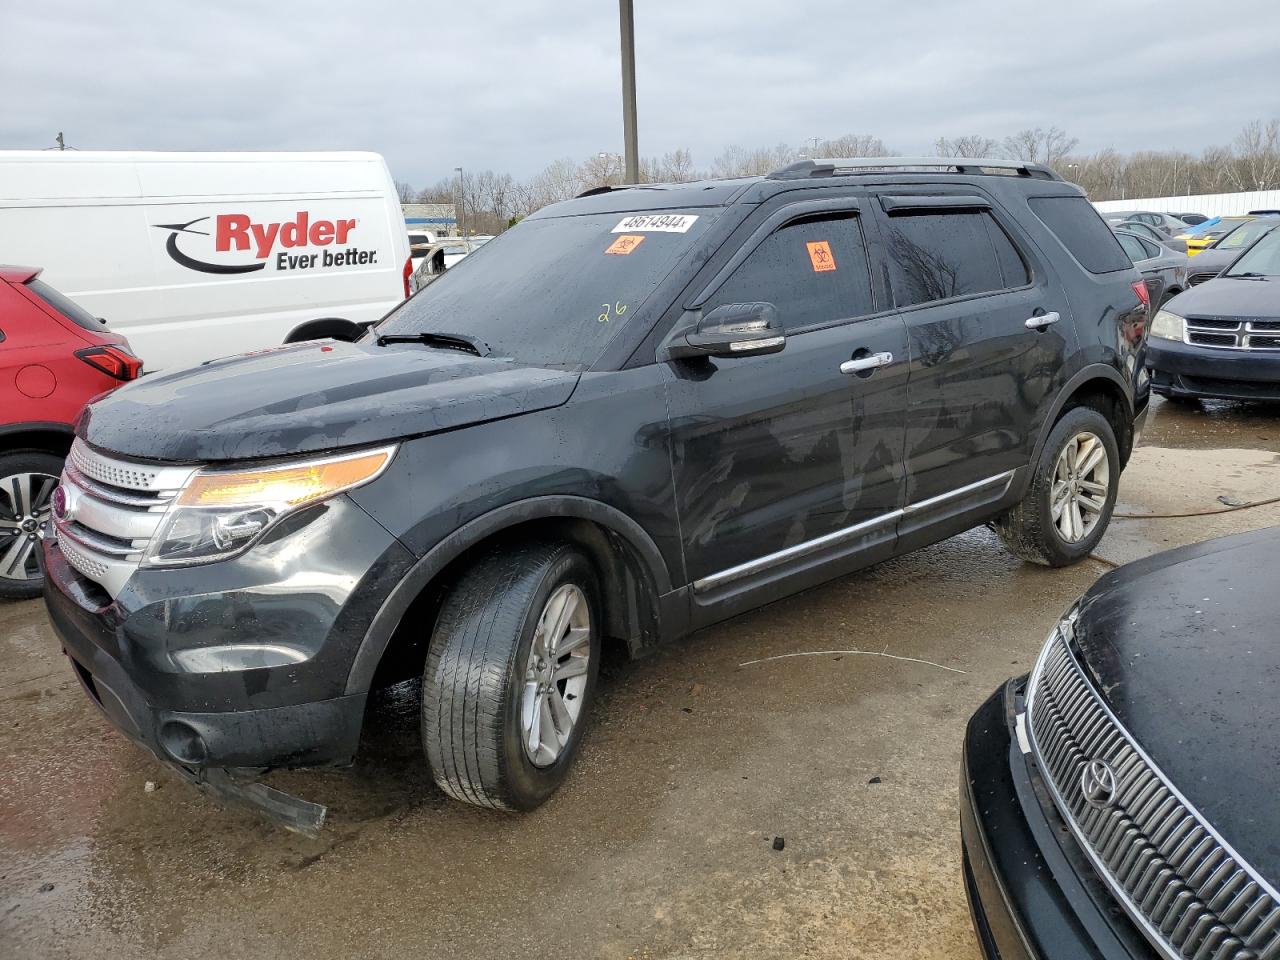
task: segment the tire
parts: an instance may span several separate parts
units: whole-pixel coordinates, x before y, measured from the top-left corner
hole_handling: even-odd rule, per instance
[[[503,810],[528,811],[542,804],[563,782],[575,758],[587,724],[599,668],[601,619],[597,576],[592,565],[579,550],[566,544],[533,544],[508,548],[482,559],[466,572],[444,601],[428,651],[423,680],[421,735],[434,782],[449,796],[475,805]],[[540,620],[556,614],[560,598],[573,601],[575,613],[555,654],[541,646]],[[538,746],[534,751],[527,719],[536,717]],[[571,653],[563,653],[566,643],[576,643]],[[561,670],[573,676],[551,680]],[[580,631],[585,616],[586,636]]]
[[[29,599],[41,595],[44,580],[43,559],[40,543],[51,520],[51,496],[63,468],[63,458],[44,452],[27,450],[0,455],[0,599]]]
[[[1081,406],[1067,411],[1053,428],[1043,449],[1024,499],[992,525],[1009,552],[1026,561],[1054,567],[1067,566],[1081,561],[1093,551],[1105,533],[1113,512],[1120,473],[1120,458],[1113,430],[1108,420],[1094,408]],[[1081,466],[1087,466],[1094,456],[1089,441],[1079,443],[1081,437],[1091,437],[1102,449],[1103,457],[1086,473],[1070,477],[1071,468],[1062,469],[1060,463],[1068,446],[1077,442],[1076,452],[1069,458],[1082,460]],[[1063,531],[1061,524],[1073,524],[1072,515],[1061,521],[1054,514],[1054,497],[1061,499],[1065,492],[1064,508],[1059,517],[1071,510],[1074,500],[1080,535],[1072,540]],[[1077,489],[1081,497],[1093,504],[1097,511],[1086,506],[1071,493]],[[1099,493],[1101,470],[1105,469],[1105,493]]]

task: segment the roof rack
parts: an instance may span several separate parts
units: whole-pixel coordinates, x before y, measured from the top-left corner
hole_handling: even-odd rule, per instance
[[[967,175],[984,174],[994,170],[1012,171],[1014,175],[1053,180],[1063,179],[1055,172],[1042,164],[1018,160],[948,157],[866,157],[862,158],[824,158],[799,161],[768,174],[768,179],[786,180],[857,174],[873,174],[888,171],[911,171],[930,172],[938,170]]]

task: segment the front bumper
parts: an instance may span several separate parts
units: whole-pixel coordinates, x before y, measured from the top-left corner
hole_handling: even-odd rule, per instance
[[[1018,745],[1017,726],[1025,678],[1010,681],[983,704],[969,721],[964,744],[960,798],[964,880],[975,932],[984,955],[992,960],[1104,958],[1110,960],[1155,960],[1156,955],[1146,940],[1138,933],[1091,867],[1053,807],[1032,759]]]
[[[1280,353],[1197,346],[1155,337],[1148,339],[1147,364],[1151,374],[1151,386],[1154,391],[1165,396],[1218,398],[1248,400],[1280,400]]]
[[[412,555],[362,510],[345,498],[335,498],[293,529],[235,559],[186,568],[137,571],[114,600],[69,565],[55,538],[45,542],[45,607],[84,690],[119,731],[179,771],[183,777],[225,798],[242,801],[300,830],[279,808],[283,795],[249,782],[249,773],[275,768],[343,764],[354,758],[362,726],[367,692],[346,689],[351,665],[378,608],[412,563]]]

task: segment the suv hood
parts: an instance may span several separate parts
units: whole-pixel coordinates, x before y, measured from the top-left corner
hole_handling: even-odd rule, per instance
[[[1219,276],[1191,288],[1169,301],[1164,307],[1179,316],[1233,317],[1268,319],[1280,318],[1280,279],[1244,279]],[[1191,261],[1188,272],[1195,272],[1199,265],[1199,256]]]
[[[578,381],[577,373],[521,365],[513,361],[412,344],[376,345],[325,340],[302,343],[215,361],[196,368],[142,378],[103,397],[86,408],[78,432],[91,445],[116,453],[155,460],[202,462],[282,456],[378,443],[437,432],[557,406],[567,401]]]
[[[1247,861],[1272,880],[1280,879],[1280,842],[1275,801],[1280,785],[1280,701],[1280,642],[1275,629],[1280,613],[1275,574],[1280,561],[1280,528],[1271,528],[1166,552],[1121,568],[1103,577],[1082,599],[1074,632],[1076,653],[1112,712],[1184,796],[1219,830]]]

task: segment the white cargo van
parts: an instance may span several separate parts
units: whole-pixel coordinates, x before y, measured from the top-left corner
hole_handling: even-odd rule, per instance
[[[324,329],[312,321],[335,318],[359,323],[379,318],[406,296],[411,263],[406,228],[393,181],[381,156],[369,153],[192,153],[0,151],[0,262],[42,267],[43,278],[128,338],[149,371],[191,365],[217,357],[268,347]]]

